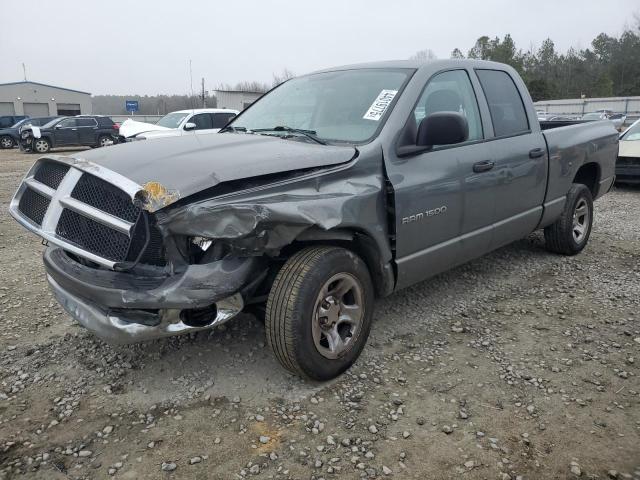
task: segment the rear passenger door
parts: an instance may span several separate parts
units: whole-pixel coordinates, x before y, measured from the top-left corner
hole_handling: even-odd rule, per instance
[[[97,135],[98,125],[96,119],[92,118],[76,118],[77,123],[79,142],[82,145],[95,145],[97,142]]]
[[[492,248],[496,248],[526,236],[536,228],[541,218],[546,187],[548,163],[546,143],[537,123],[526,111],[524,100],[530,101],[526,93],[523,100],[524,85],[517,79],[518,85],[508,72],[500,70],[475,69],[489,109],[493,131],[489,133],[488,143],[494,163],[493,173],[497,180],[493,193],[496,204]]]

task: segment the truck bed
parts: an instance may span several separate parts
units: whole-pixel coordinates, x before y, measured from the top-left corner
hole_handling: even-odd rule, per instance
[[[564,199],[580,167],[590,164],[597,170],[597,183],[589,186],[595,199],[608,191],[613,182],[618,146],[618,133],[612,123],[608,121],[574,121],[576,122],[541,122],[541,126],[546,123],[547,128],[543,132],[549,155],[548,184],[545,199],[545,213],[541,227],[546,223],[546,219],[557,218],[557,213],[563,209]],[[548,125],[561,123],[565,125]]]

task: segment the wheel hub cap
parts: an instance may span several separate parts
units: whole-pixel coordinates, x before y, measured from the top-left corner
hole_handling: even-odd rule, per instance
[[[590,214],[586,200],[582,198],[577,203],[574,211],[573,218],[572,227],[574,239],[577,243],[581,243],[585,237],[589,228]]]
[[[357,279],[348,273],[339,273],[330,278],[322,287],[317,297],[312,322],[312,333],[315,346],[319,353],[326,358],[333,359],[340,357],[352,348],[355,340],[359,334],[363,316],[363,292],[362,287]]]

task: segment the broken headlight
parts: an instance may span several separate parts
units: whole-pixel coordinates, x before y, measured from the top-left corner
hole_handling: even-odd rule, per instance
[[[203,237],[191,237],[191,243],[196,246],[200,248],[203,252],[208,250],[211,245],[213,244],[213,240]]]

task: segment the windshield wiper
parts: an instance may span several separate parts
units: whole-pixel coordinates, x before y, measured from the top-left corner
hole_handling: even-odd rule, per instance
[[[252,132],[281,131],[289,133],[300,134],[318,143],[323,145],[327,145],[326,142],[317,137],[317,133],[315,130],[311,130],[294,128],[286,126],[276,126],[272,128],[251,129]]]
[[[238,131],[243,132],[247,132],[247,128],[245,127],[236,127],[229,125],[220,130],[219,133],[223,133],[229,131],[235,132]]]

